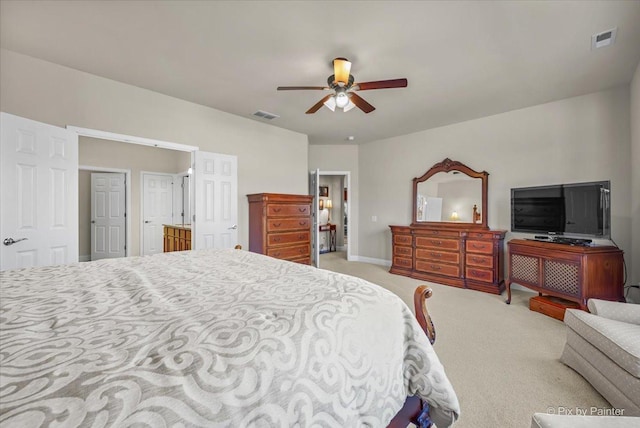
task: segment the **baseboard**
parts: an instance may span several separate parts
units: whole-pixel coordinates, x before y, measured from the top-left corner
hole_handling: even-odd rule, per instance
[[[383,259],[375,258],[360,256],[352,256],[352,261],[356,261],[361,262],[373,264],[389,267],[391,266],[391,262],[392,261]]]
[[[79,258],[79,262],[86,262],[91,261],[91,256],[89,255],[80,255]]]

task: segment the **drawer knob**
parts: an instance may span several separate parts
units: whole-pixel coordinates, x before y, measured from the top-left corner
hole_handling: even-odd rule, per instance
[[[282,223],[274,223],[275,228],[276,227],[280,227]]]
[[[276,212],[280,212],[281,210],[281,208],[273,208],[273,211]]]
[[[434,270],[440,270],[441,268],[440,266],[434,265],[432,263],[431,268]]]
[[[299,208],[299,212],[306,212],[307,209],[305,208]]]
[[[442,256],[442,254],[440,253],[436,253],[432,252],[431,255],[434,257],[438,257],[438,258]]]
[[[307,225],[307,221],[300,221],[299,224],[300,226],[304,226]]]
[[[282,239],[280,237],[274,237],[274,241],[278,242]]]

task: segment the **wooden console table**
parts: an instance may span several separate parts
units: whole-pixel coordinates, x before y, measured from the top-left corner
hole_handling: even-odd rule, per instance
[[[515,239],[508,242],[508,275],[506,286],[508,295],[506,303],[509,304],[511,300],[511,284],[516,283],[536,291],[541,295],[553,296],[575,302],[585,311],[588,298],[623,301],[623,251],[614,246],[580,246],[520,239]]]
[[[332,224],[325,224],[323,225],[319,225],[319,232],[329,232],[329,240],[328,249],[320,252],[322,253],[331,252],[336,252],[336,225]]]

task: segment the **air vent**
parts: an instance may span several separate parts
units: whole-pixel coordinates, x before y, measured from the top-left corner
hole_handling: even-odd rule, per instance
[[[617,27],[610,30],[604,31],[600,33],[592,35],[591,44],[591,50],[596,49],[612,45],[615,41],[617,31]]]
[[[274,114],[259,110],[252,115],[268,120],[272,120],[279,117],[279,116]]]

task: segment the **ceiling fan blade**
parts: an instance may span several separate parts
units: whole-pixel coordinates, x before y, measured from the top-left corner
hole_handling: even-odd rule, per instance
[[[311,86],[281,86],[276,88],[278,89],[277,90],[324,90],[331,89],[327,87]]]
[[[354,87],[358,86],[356,90],[368,90],[377,89],[396,88],[407,87],[408,82],[406,78],[400,79],[395,79],[379,81],[365,82],[355,84]]]
[[[330,94],[324,97],[317,103],[308,110],[307,109],[306,114],[312,114],[319,110],[329,98],[333,96],[333,94]]]
[[[350,93],[349,95],[352,102],[365,113],[369,113],[376,109],[375,108],[361,97],[355,93]]]

